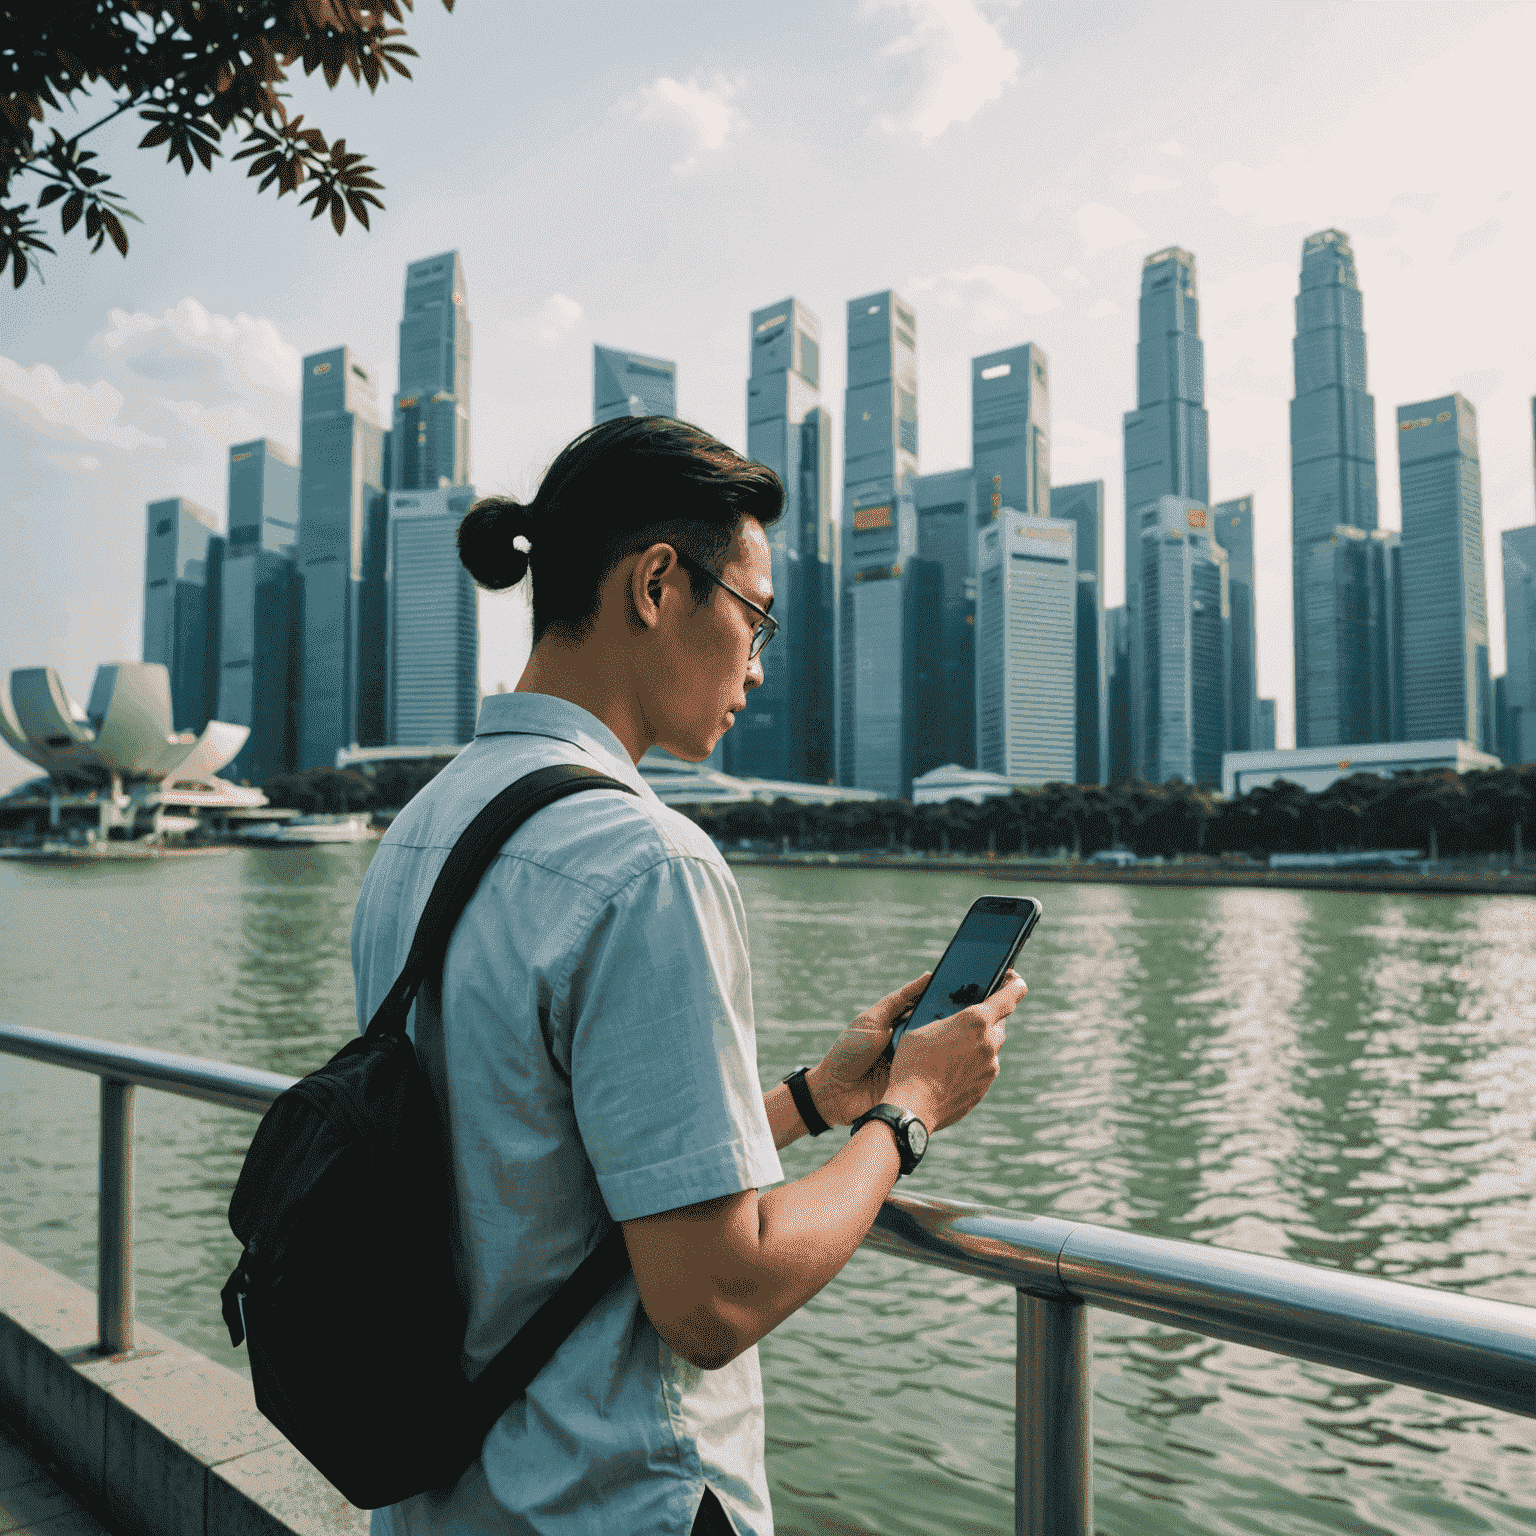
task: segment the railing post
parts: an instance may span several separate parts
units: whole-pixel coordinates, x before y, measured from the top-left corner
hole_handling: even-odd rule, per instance
[[[132,1174],[133,1084],[104,1076],[101,1080],[98,1257],[98,1313],[99,1347],[103,1354],[117,1354],[133,1349],[132,1241],[131,1236]]]
[[[1091,1398],[1087,1306],[1078,1301],[1041,1298],[1020,1290],[1017,1295],[1015,1536],[1093,1536]]]

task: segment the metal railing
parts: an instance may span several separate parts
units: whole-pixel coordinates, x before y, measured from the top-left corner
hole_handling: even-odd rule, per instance
[[[1046,1216],[1031,1216],[898,1190],[887,1199],[865,1246],[898,1258],[936,1265],[1013,1287],[1017,1293],[1015,1529],[1019,1536],[1092,1536],[1092,1456],[1088,1308],[1090,1304],[1193,1332],[1436,1392],[1504,1411],[1536,1417],[1536,1308]],[[100,1076],[99,1348],[110,1355],[132,1348],[131,1193],[133,1088],[141,1085],[260,1114],[294,1078],[166,1052],[0,1024],[0,1051]]]

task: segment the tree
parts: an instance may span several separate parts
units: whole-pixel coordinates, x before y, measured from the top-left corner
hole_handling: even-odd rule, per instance
[[[366,230],[381,187],[363,156],[288,113],[282,87],[294,63],[308,76],[319,69],[332,89],[344,72],[373,91],[393,74],[411,78],[403,59],[416,56],[399,24],[414,0],[53,0],[47,2],[0,5],[4,41],[0,62],[0,274],[10,263],[14,288],[23,285],[40,251],[54,254],[36,215],[56,202],[64,235],[80,224],[94,254],[108,238],[124,257],[129,243],[123,220],[137,220],[82,140],[115,118],[134,111],[149,127],[138,148],[166,146],[167,162],[210,169],[227,131],[246,129],[235,160],[249,159],[248,176],[261,178],[259,192],[276,185],[278,198],[307,186],[301,201],[316,219],[328,213],[339,236],[350,213]],[[46,120],[99,81],[108,87],[116,106],[68,139]],[[14,183],[25,177],[26,195],[16,199]]]

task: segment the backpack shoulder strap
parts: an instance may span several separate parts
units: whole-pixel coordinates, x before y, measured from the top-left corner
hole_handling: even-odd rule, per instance
[[[572,764],[559,764],[527,774],[499,792],[474,818],[456,842],[436,880],[417,925],[405,966],[365,1030],[365,1038],[404,1034],[408,1012],[423,981],[442,963],[455,925],[485,873],[511,835],[535,812],[573,793],[605,787],[634,795],[634,788],[595,769]]]

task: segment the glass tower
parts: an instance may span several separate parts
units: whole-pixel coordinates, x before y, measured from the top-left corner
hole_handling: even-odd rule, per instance
[[[1212,509],[1212,533],[1216,542],[1227,551],[1229,562],[1229,600],[1231,623],[1228,719],[1228,750],[1241,751],[1252,750],[1255,706],[1257,701],[1256,665],[1257,661],[1253,497],[1247,496],[1216,504]]]
[[[975,768],[975,585],[973,568],[975,543],[975,480],[970,468],[915,477],[918,558],[937,564],[943,573],[940,624],[940,711],[930,719],[919,722],[915,777],[945,763]]]
[[[1485,751],[1492,748],[1492,689],[1489,671],[1480,474],[1475,410],[1465,397],[1459,394],[1402,406],[1397,409],[1399,471],[1402,503],[1401,565],[1402,570],[1404,728],[1406,740],[1462,739]]]
[[[186,498],[172,498],[147,504],[142,660],[163,664],[169,669],[173,726],[178,731],[202,732],[217,705],[222,558],[226,542],[217,533],[213,514]]]
[[[333,767],[337,751],[350,745],[384,745],[387,626],[384,586],[386,521],[385,434],[378,421],[375,382],[347,347],[339,347],[304,358],[299,509],[299,565],[304,584],[299,742],[300,768]]]
[[[1142,646],[1146,630],[1139,608],[1143,514],[1163,496],[1177,496],[1205,505],[1209,496],[1208,418],[1203,403],[1203,344],[1200,339],[1195,256],[1180,247],[1168,247],[1148,255],[1143,262],[1137,346],[1137,409],[1124,415],[1126,605],[1129,611],[1131,646],[1132,775],[1156,777],[1154,767],[1140,757],[1148,738],[1143,713],[1149,697]]]
[[[226,772],[226,777],[259,785],[297,765],[297,747],[301,605],[297,555],[300,471],[291,453],[269,440],[259,439],[230,448],[228,477],[229,539],[225,563],[218,717],[250,728],[248,740]]]
[[[1041,348],[1031,343],[972,359],[972,463],[978,494],[978,520],[985,525],[1004,505],[1036,517],[1050,515],[1050,413],[1047,357]]]
[[[473,486],[461,485],[422,491],[388,493],[388,653],[387,712],[389,745],[433,747],[467,742],[473,737],[478,706],[478,611],[475,585],[457,556],[456,529],[476,497]]]
[[[594,345],[594,425],[620,417],[654,415],[676,417],[676,362]]]
[[[408,265],[399,335],[399,391],[394,398],[389,484],[395,489],[430,489],[467,483],[470,477],[470,334],[463,267],[457,250]]]
[[[1366,691],[1389,692],[1387,679],[1366,677],[1370,664],[1359,603],[1348,580],[1341,583],[1330,548],[1340,542],[1335,529],[1375,530],[1378,520],[1374,402],[1367,389],[1363,302],[1349,239],[1341,230],[1329,229],[1308,236],[1303,245],[1294,345],[1295,397],[1291,403],[1293,586],[1297,746],[1306,747],[1396,739],[1356,731],[1372,729],[1361,710],[1339,709],[1338,700]]]
[[[1507,759],[1510,763],[1536,763],[1536,525],[1527,525],[1501,533],[1506,647],[1505,688]]]
[[[845,416],[844,514],[841,600],[838,619],[840,691],[838,773],[840,782],[892,796],[910,796],[918,722],[926,709],[935,707],[942,666],[940,621],[942,570],[918,557],[914,482],[918,473],[918,426],[914,312],[898,295],[888,290],[851,301],[848,306],[848,362]],[[933,588],[932,602],[918,598]]]
[[[1106,628],[1108,639],[1107,715],[1108,719],[1108,767],[1107,782],[1112,783],[1134,777],[1134,751],[1131,697],[1131,646],[1129,609],[1122,605],[1106,611]]]
[[[1155,783],[1175,778],[1214,789],[1221,787],[1222,754],[1226,750],[1230,624],[1228,554],[1210,535],[1208,509],[1189,498],[1167,496],[1143,511],[1138,566],[1141,597],[1138,618],[1142,631],[1144,704],[1140,722],[1141,776]]]
[[[1030,516],[1006,506],[981,532],[977,548],[977,662],[976,675],[977,767],[1025,785],[1075,781],[1077,725],[1076,645],[1077,583],[1075,553],[1076,528],[1066,520]]]
[[[1051,488],[1049,500],[1050,516],[1072,521],[1076,527],[1075,549],[1077,590],[1076,627],[1076,753],[1077,783],[1091,784],[1109,783],[1108,640],[1108,630],[1102,591],[1104,560],[1104,481],[1095,481]]]
[[[779,636],[762,654],[763,684],[747,695],[747,708],[722,740],[724,768],[733,775],[825,784],[834,778],[834,626],[837,544],[831,497],[832,449],[830,414],[820,406],[820,328],[816,317],[793,297],[754,312],[750,319],[750,374],[747,386],[747,457],[775,469],[787,492],[783,517],[768,531]]]

